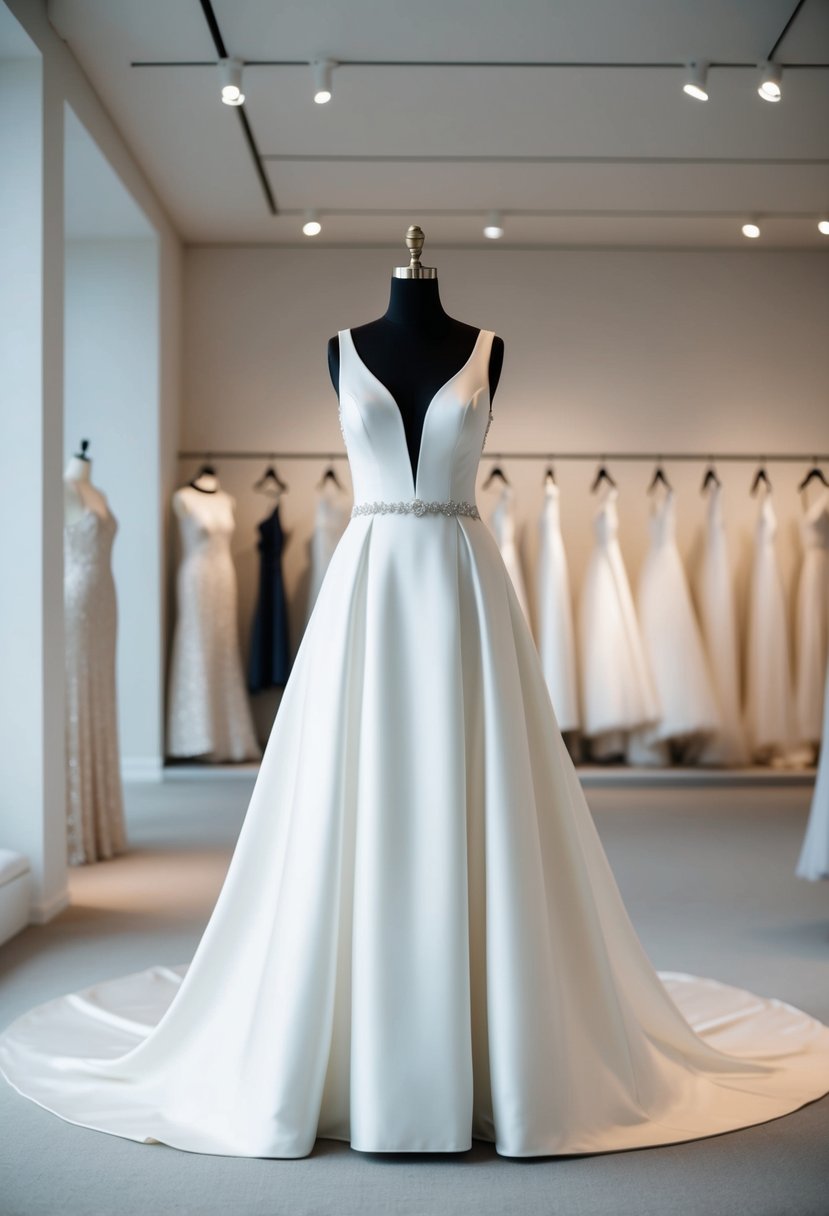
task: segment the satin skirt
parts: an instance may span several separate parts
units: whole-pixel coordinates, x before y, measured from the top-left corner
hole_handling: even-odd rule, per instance
[[[0,1038],[0,1068],[18,1091],[71,1122],[125,1137],[204,1153],[269,1157],[304,1157],[319,1136],[347,1140],[357,1150],[405,1152],[463,1151],[478,1137],[508,1156],[596,1153],[695,1139],[776,1118],[829,1091],[829,1029],[795,1008],[705,979],[653,970],[629,921],[558,728],[532,638],[494,540],[483,522],[465,517],[364,516],[352,519],[333,557],[288,681],[224,886],[190,966],[156,967],[51,1001],[19,1018]]]

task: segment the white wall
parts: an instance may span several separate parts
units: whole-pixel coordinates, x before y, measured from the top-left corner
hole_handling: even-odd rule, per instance
[[[424,261],[438,264],[442,297],[447,311],[473,324],[495,329],[506,341],[507,354],[487,449],[539,450],[539,461],[506,466],[516,489],[527,567],[531,573],[545,450],[828,452],[829,314],[829,255],[779,252],[519,251],[496,248],[484,252],[439,250]],[[334,395],[326,367],[326,341],[337,329],[376,318],[386,306],[391,268],[402,259],[396,251],[199,247],[186,250],[182,448],[342,449]],[[237,561],[242,639],[246,648],[256,582],[255,524],[269,506],[249,489],[261,470],[256,466],[226,463],[220,469],[223,482],[238,498]],[[284,560],[297,640],[303,599],[303,581],[318,465],[285,463],[279,470],[292,486],[283,506],[284,523],[293,531]],[[574,583],[578,589],[591,540],[593,462],[558,465],[564,529]],[[622,544],[634,580],[646,546],[648,466],[611,465],[621,488]],[[744,577],[755,507],[748,495],[753,467],[724,465],[721,470],[736,558]],[[771,469],[781,519],[780,554],[789,588],[798,562],[796,521],[800,506],[795,487],[804,470],[786,465]],[[702,513],[699,466],[667,468],[679,495],[680,546],[689,554]],[[265,729],[272,703],[260,709],[260,729]],[[191,463],[180,466],[181,478],[192,476]],[[479,492],[479,503],[485,511],[490,499]]]
[[[112,556],[118,603],[117,673],[120,749],[127,775],[159,769],[162,753],[162,604],[159,502],[159,296],[157,240],[68,241],[66,248],[65,409],[65,455],[77,451],[81,437],[90,439],[94,483],[106,493],[119,525]]]

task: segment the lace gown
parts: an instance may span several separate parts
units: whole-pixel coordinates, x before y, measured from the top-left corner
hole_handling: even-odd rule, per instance
[[[104,516],[89,508],[64,526],[64,599],[66,678],[67,842],[69,863],[75,865],[110,858],[126,849],[126,842],[118,741],[118,714],[116,690],[116,650],[117,610],[115,586],[111,570],[111,553],[118,522],[108,509]]]
[[[177,577],[177,614],[172,647],[168,701],[167,751],[172,758],[205,756],[214,761],[257,759],[260,755],[245,685],[238,635],[236,574],[230,544],[235,527],[233,498],[222,490],[207,494],[187,485],[176,491],[175,500],[183,553]]]
[[[425,418],[415,478],[395,399],[360,360],[348,330],[340,334],[340,400],[357,507],[335,553],[288,681],[223,889],[190,966],[158,966],[48,1003],[18,1019],[0,1038],[0,1068],[19,1091],[70,1121],[140,1141],[229,1156],[298,1157],[311,1153],[317,1136],[348,1140],[355,1149],[394,1152],[467,1150],[474,1135],[512,1156],[589,1153],[694,1139],[775,1118],[829,1091],[829,1029],[792,1007],[705,979],[653,970],[628,919],[555,719],[532,637],[492,535],[475,506],[476,473],[487,421],[491,333],[481,330],[469,361],[434,395]]]

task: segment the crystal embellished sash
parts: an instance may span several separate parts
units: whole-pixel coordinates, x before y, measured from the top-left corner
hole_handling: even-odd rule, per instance
[[[412,514],[419,517],[425,515],[466,516],[477,519],[481,519],[477,506],[464,501],[450,500],[446,502],[427,501],[416,498],[409,501],[397,502],[374,502],[357,504],[352,508],[351,516],[378,514]]]

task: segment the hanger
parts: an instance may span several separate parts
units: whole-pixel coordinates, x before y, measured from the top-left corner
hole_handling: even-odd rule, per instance
[[[496,464],[491,470],[482,487],[484,490],[488,488],[494,479],[498,478],[502,481],[504,485],[509,486],[510,483],[508,478],[500,466]]]
[[[87,439],[82,439],[80,442],[80,451],[75,453],[74,452],[75,457],[84,461],[89,462],[91,458],[86,454],[90,445],[90,441]]]
[[[761,484],[765,485],[766,490],[770,493],[772,489],[771,483],[765,468],[764,458],[761,462],[755,474],[752,484],[750,492],[752,496],[756,496],[758,490]]]
[[[253,484],[253,489],[258,492],[268,494],[275,494],[277,497],[289,489],[288,484],[283,481],[279,475],[274,464],[270,463],[266,468],[264,474]]]
[[[612,488],[616,488],[616,482],[610,474],[604,462],[604,457],[598,467],[591,487],[591,493],[595,493],[603,482],[607,482]]]
[[[552,458],[550,458],[545,470],[543,481],[545,485],[548,479],[555,485],[556,481],[554,466],[552,462]]]
[[[812,481],[817,480],[821,482],[823,486],[829,488],[829,482],[815,459],[812,465],[798,487],[798,491],[802,493],[811,483]]]
[[[332,458],[330,463],[326,468],[320,480],[317,484],[318,489],[322,488],[328,481],[332,481],[337,488],[341,490],[344,488],[338,477],[334,463]]]
[[[670,492],[673,491],[671,485],[663,469],[661,462],[657,462],[647,493],[652,494],[656,489],[659,484],[663,485],[666,490]]]
[[[713,458],[710,458],[705,470],[700,492],[705,493],[712,484],[718,487],[722,485],[714,465]]]

